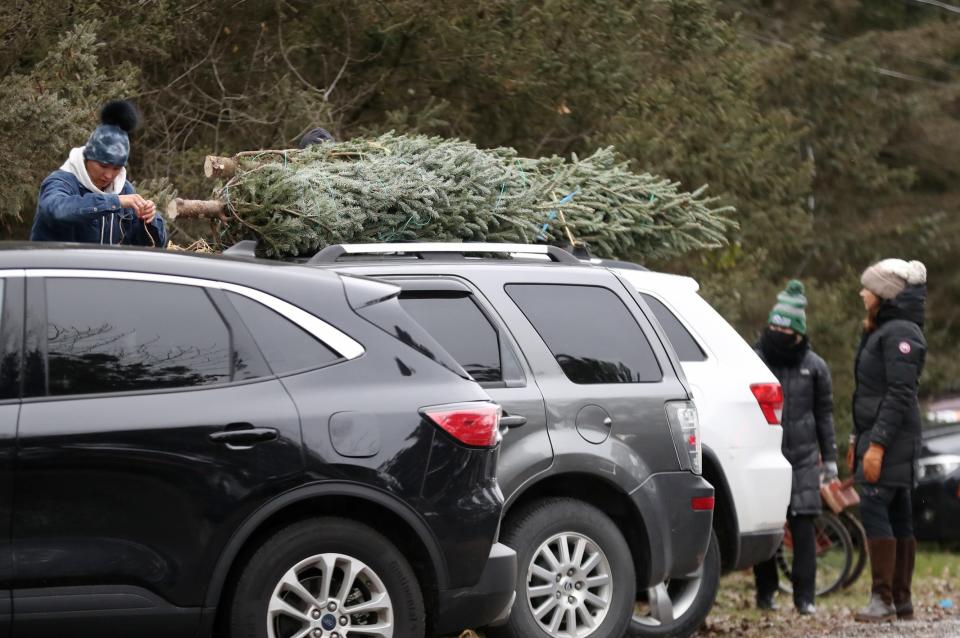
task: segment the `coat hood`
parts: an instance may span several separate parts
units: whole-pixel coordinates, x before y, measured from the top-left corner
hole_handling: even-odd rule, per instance
[[[883,301],[877,315],[877,322],[881,325],[886,322],[897,319],[907,320],[923,328],[925,315],[925,301],[927,292],[925,284],[908,286],[893,299]]]

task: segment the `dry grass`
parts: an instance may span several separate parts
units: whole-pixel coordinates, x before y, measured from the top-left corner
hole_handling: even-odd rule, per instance
[[[913,587],[916,621],[884,626],[865,626],[853,621],[852,613],[867,602],[870,587],[869,566],[857,583],[847,590],[817,600],[818,613],[812,617],[799,616],[794,610],[789,595],[779,595],[780,610],[776,612],[761,612],[755,608],[752,571],[734,573],[723,578],[717,600],[704,628],[696,635],[702,638],[719,636],[795,638],[813,636],[960,636],[960,615],[957,610],[960,600],[960,554],[923,546],[918,553]],[[955,606],[945,610],[939,603],[949,599]]]

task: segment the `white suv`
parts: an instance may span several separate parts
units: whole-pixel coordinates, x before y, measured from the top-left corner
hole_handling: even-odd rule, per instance
[[[782,428],[779,424],[783,396],[776,378],[734,328],[698,294],[699,284],[689,277],[652,272],[630,263],[595,259],[591,262],[610,268],[633,286],[654,313],[680,359],[699,412],[703,447],[703,476],[716,488],[714,527],[723,572],[747,568],[772,556],[781,542],[791,489],[791,467],[781,452]],[[711,587],[708,579],[695,577],[683,582],[670,582],[649,593],[649,608],[639,607],[633,627],[635,634],[654,636],[684,635],[691,624],[699,624],[713,600],[713,591],[697,591]]]

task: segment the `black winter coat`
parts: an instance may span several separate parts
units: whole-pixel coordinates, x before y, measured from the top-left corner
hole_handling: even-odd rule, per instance
[[[836,448],[832,409],[832,382],[828,366],[820,356],[808,349],[797,366],[778,366],[768,361],[760,347],[756,351],[781,383],[784,396],[784,405],[781,420],[783,428],[782,453],[791,464],[793,472],[790,513],[796,515],[815,515],[821,512],[819,460],[836,462]]]
[[[919,379],[923,369],[927,345],[922,331],[926,286],[908,286],[893,300],[884,301],[877,315],[878,329],[863,335],[855,363],[856,385],[853,401],[854,430],[856,437],[856,480],[863,484],[862,458],[872,442],[884,446],[885,450],[878,484],[913,487],[914,467],[920,447],[921,419],[917,395]]]

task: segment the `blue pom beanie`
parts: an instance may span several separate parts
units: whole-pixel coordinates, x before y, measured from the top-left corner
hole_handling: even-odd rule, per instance
[[[100,123],[93,132],[85,145],[83,153],[84,158],[115,166],[125,166],[129,158],[130,146],[128,134],[136,128],[139,118],[136,108],[128,101],[114,101],[105,105],[101,111]]]

